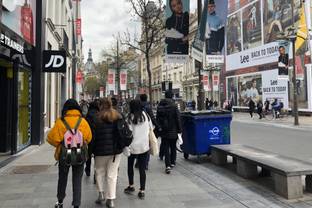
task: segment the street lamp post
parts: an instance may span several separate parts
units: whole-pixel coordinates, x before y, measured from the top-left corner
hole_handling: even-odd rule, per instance
[[[198,110],[203,110],[203,104],[204,96],[202,80],[201,72],[202,66],[203,64],[200,62],[198,62],[195,59],[195,64],[196,62],[198,63],[197,67],[198,65],[198,102],[197,100],[198,106]],[[198,30],[200,29],[200,25],[202,10],[202,2],[201,0],[197,0],[198,18]]]

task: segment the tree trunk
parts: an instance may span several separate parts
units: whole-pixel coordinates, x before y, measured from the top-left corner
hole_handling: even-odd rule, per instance
[[[150,101],[152,104],[153,99],[152,98],[152,75],[150,67],[150,59],[148,50],[145,55],[146,61],[146,66],[148,75],[148,79],[149,95]]]

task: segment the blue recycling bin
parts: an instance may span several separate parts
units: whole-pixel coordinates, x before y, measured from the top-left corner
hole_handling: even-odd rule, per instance
[[[211,145],[226,144],[230,144],[230,127],[232,119],[232,115],[230,111],[193,111],[181,113],[182,126],[183,132],[182,136],[183,140],[182,150],[183,150],[185,159],[188,159],[189,155],[197,155],[210,154],[211,149],[210,147]]]

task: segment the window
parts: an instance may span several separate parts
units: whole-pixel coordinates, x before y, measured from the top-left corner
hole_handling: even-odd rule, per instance
[[[183,81],[182,72],[180,70],[179,75],[179,81],[182,82]]]
[[[167,80],[166,79],[166,76],[164,74],[163,76],[163,81]]]
[[[177,81],[177,75],[178,74],[174,73],[174,83],[178,82]]]

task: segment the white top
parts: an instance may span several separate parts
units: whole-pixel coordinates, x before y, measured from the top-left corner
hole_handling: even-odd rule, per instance
[[[141,123],[135,124],[129,123],[130,130],[132,131],[133,136],[133,140],[130,146],[129,146],[131,154],[141,154],[146,152],[149,151],[150,147],[149,146],[149,130],[152,126],[151,119],[150,121],[145,112],[143,112],[144,118],[145,116],[145,121]]]

